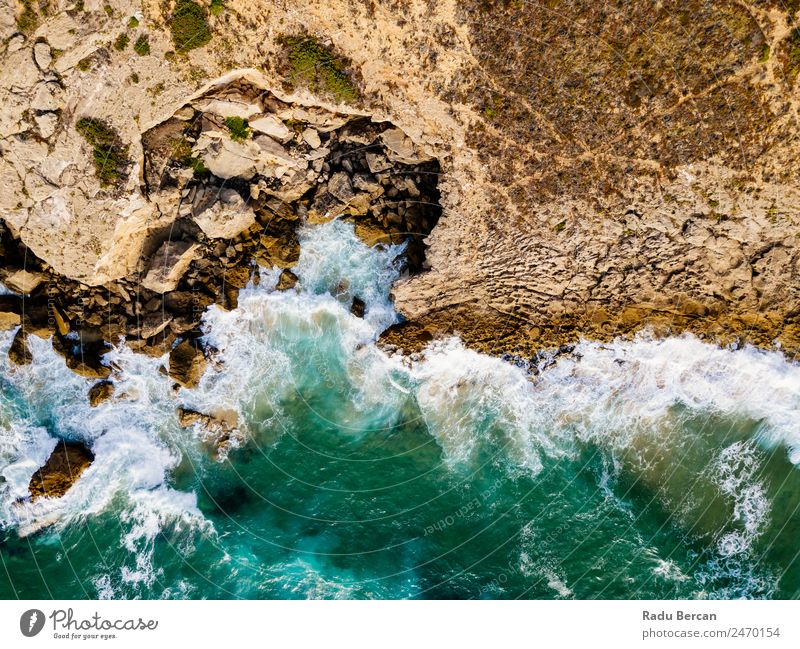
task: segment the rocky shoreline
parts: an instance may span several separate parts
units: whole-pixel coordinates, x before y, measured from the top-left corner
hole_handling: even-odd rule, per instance
[[[31,362],[26,337],[48,337],[71,369],[96,381],[89,396],[94,404],[113,396],[113,371],[99,358],[121,335],[137,352],[171,356],[165,371],[177,385],[194,386],[211,353],[198,344],[200,317],[210,304],[233,309],[240,289],[258,278],[258,265],[283,268],[277,289],[290,291],[298,279],[290,271],[298,257],[297,227],[343,215],[367,244],[407,241],[407,271],[392,292],[404,322],[383,332],[381,345],[415,354],[436,337],[458,334],[469,346],[487,353],[525,359],[585,338],[603,341],[648,330],[659,336],[689,332],[724,346],[751,344],[795,357],[800,350],[800,187],[797,90],[800,66],[796,14],[774,0],[619,7],[611,15],[597,3],[574,0],[563,13],[503,1],[408,3],[402,19],[392,3],[353,4],[331,0],[299,11],[273,3],[226,3],[220,15],[205,15],[201,41],[191,43],[170,28],[171,4],[77,5],[46,15],[31,5],[0,18],[0,47],[7,63],[0,75],[0,176],[7,190],[0,198],[0,280],[13,294],[0,294],[0,330],[21,326],[9,353],[15,363]],[[183,414],[189,426],[212,413]],[[216,437],[235,440],[230,421]],[[364,306],[343,288],[355,314]]]
[[[65,356],[68,367],[85,376],[106,380],[112,370],[99,362],[99,356],[122,335],[131,349],[158,356],[198,337],[201,315],[210,304],[235,309],[238,292],[251,281],[258,282],[258,266],[284,268],[278,288],[287,291],[297,282],[290,269],[299,259],[298,227],[339,217],[354,221],[356,234],[369,245],[406,242],[406,277],[425,269],[425,239],[439,219],[438,162],[418,152],[411,141],[397,127],[365,118],[294,107],[244,79],[237,79],[201,96],[143,134],[142,191],[149,201],[177,215],[168,226],[152,234],[145,245],[150,257],[143,257],[139,274],[94,287],[59,274],[0,224],[4,256],[0,279],[15,294],[0,297],[0,315],[6,328],[21,324],[9,355],[18,364],[31,361],[25,342],[28,335],[52,336],[54,348]],[[239,118],[246,132],[238,138],[225,123]]]

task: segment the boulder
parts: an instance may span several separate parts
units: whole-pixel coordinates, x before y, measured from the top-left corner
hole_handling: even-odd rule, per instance
[[[150,338],[157,335],[169,326],[173,318],[168,314],[164,314],[160,312],[156,312],[145,316],[141,321],[138,330],[138,336],[143,339]]]
[[[382,133],[381,138],[387,149],[387,155],[392,161],[408,164],[416,164],[431,160],[430,156],[420,153],[412,141],[403,131],[398,128],[394,128],[386,130]]]
[[[365,302],[356,296],[353,300],[351,307],[350,312],[357,317],[362,318],[364,317],[365,309]]]
[[[93,385],[90,389],[88,395],[89,402],[92,407],[95,407],[104,401],[108,400],[113,394],[114,390],[114,386],[113,382],[106,380],[101,380]]]
[[[37,66],[42,70],[48,69],[52,61],[51,47],[45,42],[37,42],[34,46],[33,50],[34,60]]]
[[[316,129],[310,128],[306,128],[302,133],[302,137],[305,142],[313,149],[318,149],[321,145],[321,140],[319,134]]]
[[[9,359],[15,364],[20,366],[30,364],[33,360],[32,355],[27,342],[27,334],[21,327],[17,332],[8,351]]]
[[[284,270],[281,274],[279,278],[278,282],[276,286],[276,290],[286,290],[295,287],[298,281],[298,278],[295,274],[288,270]]]
[[[199,246],[185,241],[165,241],[151,259],[148,271],[141,283],[144,287],[157,293],[165,293],[174,290],[189,267]]]
[[[259,263],[266,266],[276,266],[280,268],[287,268],[292,266],[299,260],[300,252],[300,247],[299,242],[295,239],[286,237],[279,234],[265,233],[260,236],[260,242],[263,249],[258,256]]]
[[[255,214],[249,205],[245,203],[238,191],[226,188],[219,191],[219,200],[195,216],[194,220],[208,237],[213,238],[231,239],[237,236],[254,225],[256,221]]]
[[[256,173],[256,162],[258,158],[258,147],[250,141],[240,143],[229,139],[222,139],[213,146],[209,146],[203,157],[203,162],[210,172],[219,178],[225,179],[240,178],[247,180],[251,179]]]
[[[169,356],[169,376],[177,383],[186,388],[193,388],[198,385],[207,367],[207,361],[202,351],[194,341],[185,340],[172,349]]]
[[[80,476],[92,463],[94,459],[94,455],[90,449],[81,443],[60,441],[44,465],[32,475],[29,485],[29,489],[33,500],[43,497],[57,498],[62,496],[70,489]]]
[[[44,112],[46,113],[39,114],[33,117],[42,138],[47,139],[51,137],[55,132],[58,122],[57,114],[53,112]]]
[[[328,183],[328,193],[344,203],[346,203],[355,196],[349,177],[345,172],[338,172],[333,174]]]
[[[267,135],[281,143],[285,143],[292,139],[293,135],[292,131],[279,119],[272,115],[259,117],[249,122],[249,126],[256,132]]]
[[[21,322],[21,318],[19,314],[10,311],[0,310],[0,331],[6,331],[18,326]]]
[[[4,279],[4,283],[8,289],[14,292],[29,295],[41,284],[44,279],[44,275],[40,273],[32,272],[24,270],[19,270],[8,275]]]

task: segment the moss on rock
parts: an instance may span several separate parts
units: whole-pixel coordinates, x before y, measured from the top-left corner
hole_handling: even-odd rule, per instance
[[[195,48],[201,47],[209,42],[212,36],[207,20],[207,12],[205,8],[192,0],[177,0],[170,24],[171,36],[177,52],[183,53]]]
[[[348,62],[337,56],[313,37],[283,37],[283,43],[287,50],[290,82],[294,85],[307,85],[312,91],[330,96],[340,102],[354,102],[361,96],[351,74],[347,69]]]
[[[76,125],[76,129],[93,148],[93,158],[97,177],[103,186],[116,185],[122,184],[127,177],[126,171],[129,161],[127,156],[128,147],[123,144],[115,130],[103,121],[92,118],[81,118]]]

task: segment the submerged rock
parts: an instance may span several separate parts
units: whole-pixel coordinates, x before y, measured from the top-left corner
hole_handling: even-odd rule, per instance
[[[237,413],[232,410],[220,410],[210,415],[193,410],[180,407],[176,410],[180,425],[186,428],[198,424],[202,431],[201,440],[214,448],[216,460],[221,461],[225,459],[230,449],[240,446],[244,440],[244,436],[239,426]]]
[[[58,498],[62,496],[70,489],[80,476],[92,463],[94,459],[94,454],[87,446],[79,442],[60,441],[44,465],[34,473],[29,484],[29,489],[33,500],[42,497]]]

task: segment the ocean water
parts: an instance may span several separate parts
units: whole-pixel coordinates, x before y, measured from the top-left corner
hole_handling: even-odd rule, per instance
[[[210,308],[203,320],[207,343],[219,351],[197,390],[174,389],[158,368],[168,360],[135,355],[121,341],[105,360],[115,366],[115,399],[92,409],[87,402],[88,381],[71,373],[46,341],[31,337],[33,364],[11,368],[6,356],[14,331],[0,335],[0,598],[795,598],[800,589],[800,367],[772,351],[721,349],[690,337],[578,344],[573,357],[561,357],[537,375],[522,367],[468,350],[456,338],[436,342],[417,362],[378,350],[373,341],[397,317],[387,295],[400,273],[402,246],[371,250],[359,242],[348,223],[335,221],[303,230],[298,291],[274,292],[279,271],[262,269],[261,282],[242,291],[236,311]],[[60,439],[81,439],[93,448],[96,460],[64,498],[24,502],[30,478]],[[178,405],[210,413],[235,411],[245,438],[219,460],[199,430],[180,428],[175,412]],[[348,312],[353,295],[367,303],[364,320]]]

